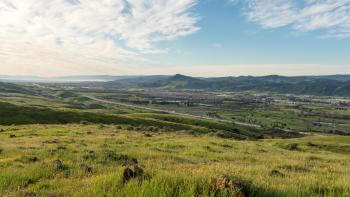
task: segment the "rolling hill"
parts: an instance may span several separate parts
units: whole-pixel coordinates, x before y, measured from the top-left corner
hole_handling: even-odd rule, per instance
[[[4,83],[0,82],[0,93],[17,93],[24,94],[33,95],[36,93],[33,90],[24,86],[19,85],[10,83]]]
[[[326,96],[350,96],[350,81],[348,76],[310,76],[290,77],[274,75],[258,77],[249,76],[231,77],[207,78],[198,78],[177,74],[173,76],[165,76],[153,78],[152,76],[139,80],[129,79],[128,82],[133,81],[132,85],[137,85],[138,87],[149,88],[174,89],[192,89],[199,90],[222,91],[246,91],[269,92],[295,94],[315,95]],[[118,80],[112,83],[120,83],[126,85],[128,84]]]

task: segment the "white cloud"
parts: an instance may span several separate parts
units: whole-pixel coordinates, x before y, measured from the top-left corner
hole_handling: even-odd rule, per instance
[[[199,18],[191,13],[190,9],[196,4],[198,0],[67,0],[0,0],[0,48],[1,70],[7,67],[33,69],[34,74],[36,68],[51,67],[46,70],[59,70],[62,65],[80,70],[97,65],[104,66],[133,64],[148,62],[141,54],[150,53],[165,53],[170,49],[163,49],[155,47],[156,42],[172,40],[178,37],[190,35],[199,30],[196,24]]]
[[[305,32],[320,30],[326,31],[325,37],[336,37],[343,38],[350,37],[350,0],[302,0],[298,1],[294,0],[246,0],[247,4],[247,11],[245,13],[249,20],[259,24],[264,28],[269,28],[290,27],[295,30]]]

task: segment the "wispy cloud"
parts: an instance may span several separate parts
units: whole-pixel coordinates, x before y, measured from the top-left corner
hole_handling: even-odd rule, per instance
[[[168,49],[156,48],[155,43],[162,41],[167,41],[192,34],[199,30],[196,24],[199,18],[189,10],[197,3],[197,0],[101,0],[24,0],[0,0],[0,54],[6,54],[6,61],[8,65],[24,64],[28,66],[32,65],[39,66],[38,62],[33,60],[40,58],[42,53],[49,54],[50,60],[45,65],[50,66],[71,65],[71,67],[78,67],[82,64],[81,59],[87,58],[91,64],[130,64],[147,61],[142,54],[147,53],[165,53]],[[26,62],[19,62],[22,57],[28,58]],[[48,58],[44,55],[42,59]],[[2,63],[1,67],[6,66]]]
[[[247,10],[245,14],[249,20],[258,23],[264,28],[271,28],[290,27],[297,31],[306,32],[318,30],[324,30],[326,33],[322,36],[344,38],[350,37],[350,0],[302,0],[298,1],[294,0],[246,0],[247,6]]]

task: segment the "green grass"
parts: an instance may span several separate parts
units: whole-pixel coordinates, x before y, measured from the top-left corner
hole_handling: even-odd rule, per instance
[[[255,140],[262,131],[235,124],[134,109],[111,104],[102,104],[70,92],[59,92],[53,92],[54,98],[48,98],[15,94],[0,94],[0,196],[142,196],[260,196],[350,196],[350,137],[330,135],[324,136],[318,135],[295,139],[275,139]],[[269,110],[241,111],[224,111],[221,115],[225,117],[248,117],[269,124],[276,122],[282,122],[296,129],[305,128],[305,121],[314,121],[318,117],[298,117],[300,111],[296,110],[293,114],[283,105]],[[144,172],[128,180],[122,177],[127,167],[136,170],[140,167]],[[216,137],[218,132],[239,139],[247,139],[242,141]],[[325,106],[308,106],[312,108],[325,110]]]
[[[318,122],[334,123],[338,128],[350,128],[350,124],[349,121],[350,117],[347,110],[337,110],[336,107],[328,105],[306,105],[301,109],[296,108],[280,104],[282,105],[274,105],[270,107],[262,109],[251,109],[223,110],[219,112],[219,115],[227,119],[233,119],[244,122],[247,122],[263,126],[265,128],[279,127],[292,130],[310,132],[308,131],[319,132],[323,132],[328,131],[332,129],[331,127],[318,127],[313,125],[313,123]]]
[[[176,133],[152,132],[151,137],[145,135],[145,131],[127,131],[125,126],[120,127],[112,125],[91,125],[70,124],[66,125],[41,125],[1,126],[0,139],[0,196],[24,196],[28,195],[47,196],[52,194],[67,196],[213,196],[235,195],[231,190],[216,191],[213,186],[216,180],[223,176],[227,176],[248,196],[350,196],[350,191],[350,152],[349,147],[350,137],[334,136],[315,136],[296,139],[273,139],[257,141],[237,141],[208,136],[195,136],[184,133]],[[124,183],[122,179],[123,170],[132,164],[126,164],[134,158],[138,160],[138,165],[146,172],[142,179],[136,178]],[[57,168],[54,160],[61,160],[65,167]],[[92,168],[91,172],[86,172],[86,166]],[[291,144],[297,144],[297,148],[291,149]],[[10,138],[13,133],[16,137]]]
[[[144,127],[152,127],[157,129],[155,130],[172,131],[183,131],[201,134],[206,133],[214,133],[220,131],[232,133],[234,135],[238,138],[254,138],[259,135],[259,131],[248,127],[244,127],[228,123],[221,123],[212,121],[186,117],[182,117],[175,115],[152,113],[148,112],[148,113],[136,111],[126,110],[122,113],[115,112],[113,108],[111,109],[107,106],[102,109],[83,109],[72,109],[62,106],[53,107],[45,106],[46,103],[43,102],[43,106],[23,106],[6,102],[0,102],[0,125],[4,125],[39,124],[55,124],[84,123],[119,124],[130,125],[137,128],[138,130],[145,129]]]

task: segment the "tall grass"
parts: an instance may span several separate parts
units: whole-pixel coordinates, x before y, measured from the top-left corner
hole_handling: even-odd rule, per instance
[[[126,131],[124,126],[106,125],[102,127],[97,125],[66,124],[68,125],[42,125],[0,126],[0,146],[3,150],[0,154],[0,196],[26,196],[30,195],[45,196],[53,195],[74,196],[204,196],[234,196],[239,194],[234,189],[239,189],[244,196],[350,196],[350,159],[348,150],[350,137],[332,136],[325,137],[317,136],[286,140],[276,139],[253,141],[239,141],[223,139],[209,136],[195,136],[184,133],[163,133],[155,132],[150,136],[146,136],[143,131]],[[142,178],[134,178],[127,182],[123,181],[123,170],[135,164],[129,164],[133,159],[137,160],[138,166],[143,169],[145,174]],[[227,184],[232,186],[218,189],[214,185],[220,183],[220,177],[227,177]],[[297,148],[290,149],[291,144],[297,144]],[[62,161],[62,166],[58,166],[57,160]],[[12,134],[16,134],[15,138],[8,138]]]

